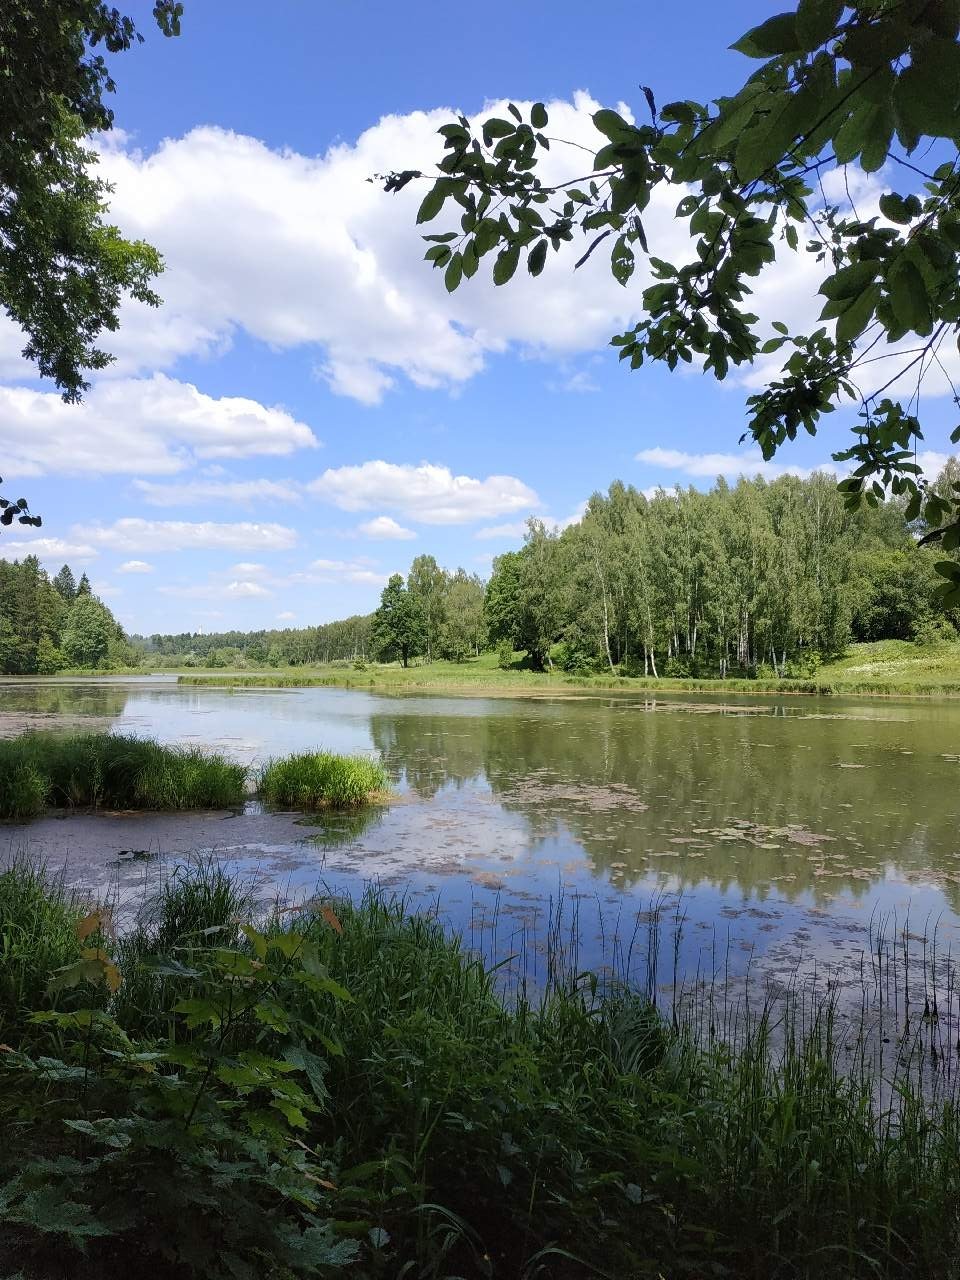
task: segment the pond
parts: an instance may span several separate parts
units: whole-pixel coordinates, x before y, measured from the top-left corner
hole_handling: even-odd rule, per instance
[[[430,905],[493,960],[509,956],[514,975],[539,981],[548,965],[618,971],[655,988],[760,975],[767,989],[808,981],[845,989],[860,999],[866,983],[894,985],[890,998],[902,999],[898,977],[884,977],[878,939],[897,944],[915,970],[914,1000],[928,1000],[937,957],[952,969],[951,948],[960,949],[960,702],[635,695],[515,698],[384,695],[337,689],[227,689],[179,687],[169,678],[0,684],[0,731],[84,724],[218,749],[246,763],[313,747],[380,755],[397,789],[393,801],[360,814],[317,820],[259,812],[204,815],[77,815],[0,828],[0,856],[29,851],[92,889],[126,891],[153,875],[150,864],[209,850],[285,893],[354,892],[370,880],[403,892],[417,906]],[[939,995],[952,1021],[953,977]]]

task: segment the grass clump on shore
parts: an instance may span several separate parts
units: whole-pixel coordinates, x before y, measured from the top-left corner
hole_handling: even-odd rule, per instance
[[[163,1280],[276,1280],[347,1272],[361,1280],[397,1276],[483,1280],[560,1280],[772,1276],[833,1280],[952,1280],[960,1243],[960,1139],[955,1098],[932,1102],[906,1077],[882,1105],[869,1079],[844,1076],[830,1013],[776,1035],[768,1017],[738,1028],[735,1049],[721,1040],[698,1044],[683,1023],[666,1023],[644,996],[585,975],[559,974],[535,1000],[499,990],[496,976],[432,918],[410,913],[402,902],[370,891],[358,902],[323,900],[254,915],[246,889],[210,862],[169,879],[126,940],[99,938],[105,981],[69,985],[78,968],[65,961],[37,1020],[21,1019],[0,1057],[0,1121],[11,1138],[0,1150],[0,1267],[40,1280],[75,1263],[104,1280],[118,1280],[136,1266]],[[60,991],[88,993],[88,1013],[62,1012]],[[30,991],[41,990],[49,957],[38,954]],[[112,989],[106,964],[115,962],[123,981]]]
[[[303,810],[344,809],[360,806],[387,788],[387,773],[379,762],[362,756],[343,756],[325,752],[308,752],[268,762],[259,773],[257,788],[260,798],[271,807]]]
[[[195,747],[170,747],[131,736],[91,733],[65,736],[51,733],[31,733],[0,742],[0,817],[20,820],[36,816],[48,808],[89,808],[170,810],[235,807],[243,802],[246,790],[246,768],[218,754],[208,754]]]

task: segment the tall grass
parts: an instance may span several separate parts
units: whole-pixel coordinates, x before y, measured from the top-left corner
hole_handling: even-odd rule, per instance
[[[261,799],[271,807],[316,810],[328,808],[344,809],[359,806],[369,801],[371,796],[387,788],[387,775],[380,762],[361,756],[342,756],[324,752],[314,752],[295,755],[266,763],[259,773],[257,788]]]
[[[138,808],[150,810],[235,807],[243,802],[246,785],[246,768],[217,754],[208,754],[195,747],[169,747],[131,736],[92,733],[63,736],[52,733],[31,733],[0,742],[0,818],[22,819],[35,816],[47,808]]]
[[[208,754],[195,747],[170,747],[136,737],[105,734],[58,735],[51,733],[29,733],[0,743],[0,818],[18,820],[33,818],[48,808],[89,808],[171,810],[238,807],[247,796],[248,768],[219,754]],[[267,805],[308,810],[355,808],[387,788],[387,774],[379,761],[316,751],[269,762],[257,774],[259,793]]]
[[[80,900],[65,887],[61,879],[48,876],[44,868],[21,858],[0,873],[0,1040],[9,1038],[21,1029],[27,1013],[47,1006],[47,980],[54,970],[75,960],[80,951],[75,927],[83,912]]]
[[[266,1006],[243,1060],[256,1066],[263,1054],[286,1055],[289,1064],[309,1062],[322,1111],[304,1118],[300,1139],[329,1169],[331,1212],[362,1249],[350,1272],[364,1280],[389,1276],[507,1280],[718,1276],[953,1280],[960,1251],[960,1130],[955,1096],[926,1097],[912,1076],[899,1077],[883,1103],[869,1077],[847,1073],[841,1066],[846,1035],[825,1001],[814,1019],[778,1021],[769,1007],[751,1020],[741,1011],[718,1034],[704,1038],[678,1005],[666,1020],[640,992],[557,963],[539,994],[503,989],[496,971],[429,915],[411,913],[403,900],[369,890],[358,902],[327,898],[262,910],[256,922],[273,949],[258,954],[237,923],[257,916],[248,888],[208,861],[169,878],[116,955],[124,980],[109,1007],[138,1054],[170,1048],[169,1071],[188,1059],[209,1001],[199,985],[204,955],[309,954],[303,980],[287,984],[284,1007]],[[20,1126],[17,1151],[0,1149],[0,1166],[12,1167],[36,1140]],[[264,1124],[263,1100],[252,1083],[246,1105],[252,1126]],[[120,1280],[107,1251],[91,1263],[106,1280]],[[134,1198],[115,1210],[135,1217],[153,1212]],[[223,1052],[214,1035],[209,1071],[218,1072]],[[350,1000],[328,998],[331,981],[347,989]],[[303,1044],[291,1042],[291,1025],[308,1029]],[[175,1219],[168,1228],[171,1248],[179,1246]],[[230,978],[240,999],[247,978]],[[49,958],[37,955],[37,983]],[[227,972],[246,973],[239,959]]]

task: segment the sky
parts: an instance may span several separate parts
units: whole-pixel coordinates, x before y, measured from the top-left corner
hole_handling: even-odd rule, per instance
[[[618,479],[642,489],[822,467],[847,440],[854,412],[834,414],[819,437],[796,442],[769,464],[738,441],[744,429],[744,401],[763,367],[719,384],[696,370],[623,369],[608,341],[636,315],[644,275],[622,290],[600,253],[574,273],[581,247],[551,257],[543,276],[495,290],[484,269],[451,297],[426,263],[414,213],[424,189],[386,196],[371,176],[395,169],[428,168],[443,149],[435,131],[459,111],[476,119],[504,112],[504,102],[548,104],[551,137],[596,147],[589,115],[603,104],[639,116],[646,110],[639,85],[650,84],[660,102],[730,93],[752,66],[727,46],[773,7],[753,0],[657,5],[609,1],[595,12],[566,0],[546,6],[491,0],[478,11],[413,0],[400,5],[363,0],[187,0],[181,38],[166,41],[152,24],[150,0],[127,4],[147,40],[114,61],[116,130],[99,141],[101,173],[115,185],[110,216],[130,238],[145,238],[164,254],[160,310],[127,302],[108,345],[117,360],[94,379],[82,405],[69,405],[21,359],[22,334],[0,315],[0,463],[6,496],[26,495],[44,526],[0,533],[0,556],[38,554],[52,572],[65,561],[89,579],[129,632],[145,633],[311,625],[375,608],[386,578],[426,552],[448,567],[488,576],[493,557],[519,545],[531,514],[559,527],[577,519],[590,495]],[[798,258],[769,271],[756,285],[757,313],[801,328],[816,317],[817,268]],[[928,382],[923,405],[926,465],[933,471],[946,454],[955,411],[943,385]],[[652,251],[664,258],[682,252],[674,198],[653,203],[645,223]],[[557,144],[549,157],[558,179],[582,172],[576,146]],[[853,191],[862,216],[883,189],[883,172]]]

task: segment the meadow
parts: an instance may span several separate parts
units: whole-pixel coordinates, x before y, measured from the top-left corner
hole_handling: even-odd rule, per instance
[[[925,648],[908,641],[887,640],[849,646],[842,657],[823,663],[810,675],[778,678],[769,673],[752,678],[703,678],[612,676],[608,674],[573,674],[558,670],[538,673],[523,666],[520,653],[509,668],[500,667],[496,653],[485,653],[462,662],[438,661],[402,667],[399,663],[339,663],[286,667],[270,670],[192,672],[179,674],[178,681],[185,685],[232,687],[340,687],[392,692],[429,692],[497,695],[562,694],[585,690],[616,691],[707,692],[711,693],[906,696],[960,696],[960,644],[942,642]]]
[[[111,1280],[144,1265],[163,1279],[334,1275],[492,1278],[630,1276],[951,1277],[960,1244],[960,1134],[956,1099],[949,1090],[931,1101],[908,1071],[882,1105],[871,1078],[839,1067],[844,1037],[827,1001],[803,1024],[763,1011],[705,1037],[616,982],[559,968],[536,996],[510,989],[430,916],[409,913],[402,900],[370,891],[359,901],[258,902],[255,889],[210,862],[179,869],[156,883],[133,928],[117,939],[107,910],[79,900],[22,861],[0,875],[4,946],[0,961],[0,1116],[9,1139],[0,1155],[0,1198],[7,1227],[0,1248],[0,1270],[38,1280],[84,1271]]]

